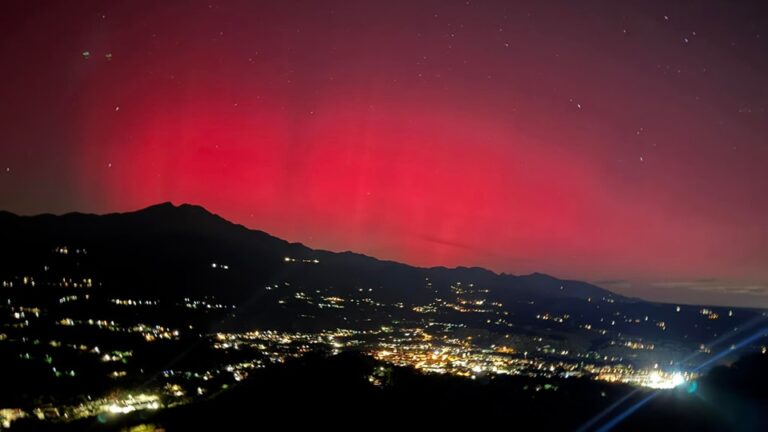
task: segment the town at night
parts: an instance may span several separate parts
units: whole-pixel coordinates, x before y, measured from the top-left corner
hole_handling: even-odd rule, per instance
[[[0,268],[0,432],[165,432],[304,427],[331,429],[489,427],[550,431],[768,431],[768,125],[768,4],[756,1],[666,1],[328,0],[114,1],[9,0],[0,7]]]

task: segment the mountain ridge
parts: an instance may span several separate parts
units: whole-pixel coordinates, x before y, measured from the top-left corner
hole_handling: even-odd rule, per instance
[[[560,279],[543,273],[520,275],[496,272],[477,266],[442,266],[422,267],[391,260],[385,260],[352,251],[337,252],[312,248],[300,242],[291,242],[262,231],[234,223],[198,205],[183,203],[177,205],[169,201],[132,211],[103,214],[72,212],[59,215],[47,214],[24,216],[5,211],[0,214],[0,228],[34,239],[32,243],[49,249],[59,243],[83,243],[102,252],[116,247],[111,242],[123,242],[127,249],[142,248],[151,254],[165,248],[170,255],[167,259],[171,263],[178,257],[180,262],[172,267],[181,278],[189,268],[204,265],[204,256],[208,254],[211,265],[217,259],[236,262],[238,270],[246,272],[249,265],[246,256],[253,256],[262,278],[246,278],[250,282],[261,281],[267,283],[275,278],[268,276],[270,265],[278,269],[288,263],[279,261],[296,254],[299,259],[312,256],[322,257],[323,261],[333,263],[334,270],[340,270],[348,275],[357,273],[359,277],[350,279],[346,284],[387,285],[371,277],[393,278],[391,285],[399,285],[395,280],[399,277],[412,283],[418,279],[417,275],[432,276],[444,282],[454,279],[477,279],[488,285],[525,285],[529,289],[535,286],[539,294],[563,289],[556,285],[573,287],[571,294],[581,298],[592,296],[609,295],[617,300],[628,301],[626,297],[586,282]],[[115,253],[106,253],[111,258],[128,264],[122,270],[128,273],[147,266],[146,259],[138,254]],[[332,275],[323,274],[320,278],[333,285],[334,281]],[[155,244],[168,242],[171,237],[178,247]],[[167,282],[172,278],[172,274],[162,274],[161,280]],[[129,280],[142,281],[135,275],[124,275]],[[115,266],[115,262],[101,261],[108,268]],[[150,265],[148,273],[160,270]],[[199,282],[217,282],[204,277]],[[318,277],[317,272],[309,271],[311,277]],[[165,260],[158,256],[157,261]]]
[[[704,343],[757,316],[761,312],[709,306],[683,307],[622,296],[586,282],[559,279],[539,272],[520,276],[500,274],[478,267],[417,267],[355,253],[318,250],[233,223],[198,206],[178,206],[167,203],[128,213],[22,216],[0,213],[0,231],[5,235],[0,247],[0,285],[14,289],[14,295],[57,299],[86,292],[92,293],[91,298],[149,300],[177,306],[195,300],[230,305],[233,312],[209,330],[240,330],[257,328],[312,332],[324,329],[383,330],[395,325],[435,326],[460,333],[476,328],[490,338],[515,337],[521,344],[542,343],[541,349],[551,350],[553,346],[590,352],[615,347],[611,338],[632,344],[635,337],[653,341],[654,351],[626,353],[647,360],[660,356],[662,348],[671,358],[681,346],[697,350]]]
[[[529,274],[517,274],[505,272],[497,272],[481,266],[469,266],[465,265],[449,266],[442,265],[428,266],[421,266],[395,260],[382,258],[350,250],[335,251],[321,248],[315,248],[300,241],[290,241],[271,234],[266,231],[249,227],[231,221],[216,213],[212,212],[201,205],[182,203],[177,205],[170,201],[166,201],[151,205],[135,210],[119,212],[99,213],[92,213],[75,211],[58,214],[52,213],[42,213],[30,215],[22,215],[6,210],[0,210],[0,217],[5,216],[26,219],[72,217],[103,217],[145,214],[160,211],[181,211],[192,210],[197,212],[202,211],[207,216],[212,216],[234,226],[243,228],[252,232],[262,233],[291,244],[300,245],[319,252],[325,252],[337,254],[349,254],[372,259],[382,262],[394,263],[427,270],[480,270],[491,273],[497,276],[512,276],[521,277],[546,276],[554,279],[565,280],[543,272],[533,272]]]

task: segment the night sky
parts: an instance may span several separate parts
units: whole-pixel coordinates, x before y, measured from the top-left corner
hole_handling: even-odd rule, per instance
[[[23,214],[127,211],[164,201],[198,203],[232,221],[317,248],[355,251],[418,265],[476,265],[517,274],[539,272],[595,282],[618,292],[658,300],[768,305],[768,2],[574,1],[278,1],[272,2],[44,1],[2,1],[0,17],[0,208]]]

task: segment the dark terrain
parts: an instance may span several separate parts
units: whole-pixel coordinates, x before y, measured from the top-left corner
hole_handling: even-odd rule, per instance
[[[736,308],[663,304],[628,298],[584,282],[563,280],[539,273],[521,276],[494,273],[480,268],[419,268],[353,253],[316,250],[231,223],[197,206],[162,204],[136,212],[101,216],[76,214],[23,217],[0,212],[0,355],[2,359],[0,405],[31,411],[43,407],[47,421],[26,418],[13,422],[13,430],[114,430],[144,422],[170,430],[252,430],[268,424],[367,427],[373,425],[497,424],[559,430],[577,428],[624,396],[623,404],[588,428],[599,426],[648,396],[655,395],[621,427],[646,430],[655,427],[684,430],[764,430],[767,380],[766,355],[749,355],[728,367],[708,368],[760,350],[766,323],[764,311]],[[431,340],[426,352],[443,347],[464,350],[469,357],[505,356],[510,362],[534,360],[541,365],[514,366],[502,375],[480,370],[473,378],[425,373],[371,358],[370,354],[395,348],[410,349]],[[137,391],[163,395],[164,409],[64,422],[57,407],[89,404],[91,400]],[[674,390],[658,391],[595,380],[594,369],[616,366],[627,372],[652,367],[705,374]],[[254,329],[271,332],[254,341],[248,332]],[[169,396],[169,386],[178,386],[180,397]],[[499,355],[497,348],[512,348]]]

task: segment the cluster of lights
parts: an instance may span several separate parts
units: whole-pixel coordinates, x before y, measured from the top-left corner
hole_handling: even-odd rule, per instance
[[[602,370],[597,375],[597,379],[610,382],[617,382],[655,389],[670,389],[675,388],[687,382],[695,379],[696,375],[691,373],[675,371],[673,372],[666,372],[656,368],[648,370],[644,369],[638,370],[633,370],[630,368],[614,369],[612,370]]]
[[[709,319],[711,320],[715,320],[719,318],[719,314],[710,309],[706,308],[702,308],[700,311],[701,314],[705,316]]]
[[[83,248],[79,248],[71,249],[67,246],[59,246],[54,248],[54,253],[62,255],[67,255],[71,253],[78,254],[83,254],[83,255],[87,254],[87,250]]]
[[[122,299],[109,299],[110,303],[121,306],[157,306],[160,302],[157,300],[144,300]]]
[[[284,262],[289,263],[294,263],[299,262],[304,263],[319,264],[320,261],[317,259],[300,259],[289,257],[284,257]]]
[[[174,329],[170,329],[163,326],[157,325],[152,326],[141,323],[131,326],[122,326],[114,321],[87,319],[89,320],[74,320],[70,318],[64,318],[56,323],[63,326],[87,325],[93,326],[110,331],[116,332],[133,333],[141,333],[147,342],[151,342],[157,339],[164,339],[173,340],[178,339],[180,332]]]
[[[49,285],[56,286],[66,288],[91,288],[95,285],[92,278],[73,279],[73,278],[62,277],[60,281],[55,282]]]
[[[163,376],[175,381],[198,380],[192,386],[186,384],[191,394],[204,395],[210,388],[194,387],[206,380],[209,385],[222,377],[240,381],[247,377],[251,369],[263,367],[270,362],[282,362],[291,357],[299,357],[321,346],[338,353],[341,349],[354,347],[390,364],[413,367],[424,372],[450,374],[474,378],[481,375],[506,374],[540,377],[565,377],[582,376],[658,389],[674,388],[695,378],[687,373],[636,369],[623,363],[623,357],[603,355],[593,351],[572,353],[568,345],[533,336],[520,345],[514,338],[497,345],[488,345],[478,333],[470,336],[465,324],[454,322],[437,322],[443,311],[490,314],[477,321],[509,326],[514,325],[499,316],[508,315],[501,302],[489,300],[483,294],[489,290],[475,288],[474,284],[451,284],[451,301],[439,298],[425,305],[383,304],[363,295],[346,298],[317,290],[308,294],[302,291],[288,290],[278,303],[302,301],[320,308],[343,308],[355,305],[386,306],[409,309],[421,315],[414,321],[403,321],[393,318],[389,324],[366,330],[335,329],[308,333],[259,330],[241,333],[221,333],[209,335],[212,348],[222,350],[239,350],[247,348],[258,352],[263,358],[222,365],[203,371],[164,371]],[[122,326],[110,320],[78,320],[63,318],[55,322],[63,326],[89,325],[117,332],[140,333],[146,341],[180,338],[178,330],[142,324]],[[88,404],[84,412],[122,414],[144,409],[157,409],[163,406],[156,395],[131,395],[120,398],[112,397]],[[610,342],[614,350],[654,350],[655,344],[610,331],[618,338]],[[666,323],[640,316],[627,317],[617,312],[600,319],[607,326],[622,322],[654,326],[666,331]],[[217,303],[211,296],[200,300],[185,299],[171,306],[192,309],[228,309],[236,307]],[[97,346],[89,351],[103,362],[127,363],[132,351],[112,351],[102,354]],[[539,311],[536,319],[560,323],[578,319],[567,314]],[[121,306],[158,306],[158,300],[112,299],[108,302]],[[32,313],[39,317],[40,310],[36,308],[10,308],[15,319],[22,320]],[[169,382],[164,388],[165,396],[181,397],[187,395],[183,387]],[[383,387],[386,380],[384,373],[370,375],[369,380],[374,385]],[[82,294],[59,297],[59,305],[83,298]],[[320,263],[315,259],[284,258],[287,263]],[[579,324],[577,328],[606,334],[608,330],[593,328],[591,324]],[[717,319],[718,313],[703,308],[700,313],[710,319]],[[126,377],[127,371],[115,370],[108,375],[113,378]],[[229,270],[229,265],[211,263],[213,269]],[[269,290],[288,287],[288,282],[265,287]],[[373,288],[357,288],[358,293],[373,292]],[[85,345],[70,345],[74,349],[89,350]],[[61,342],[49,341],[52,347],[62,346]],[[613,298],[603,297],[602,302],[613,303]],[[633,359],[645,353],[630,353]],[[54,368],[54,373],[69,373]],[[61,281],[75,283],[72,278]],[[22,283],[34,283],[31,278]]]
[[[537,314],[536,317],[537,319],[547,321],[551,321],[559,323],[563,323],[569,319],[571,315],[565,314],[561,316],[555,315],[551,315],[548,313],[544,313],[546,314]]]
[[[70,295],[59,298],[59,304],[63,304],[76,301],[80,299],[78,295]],[[89,295],[84,295],[85,299],[89,299]]]
[[[151,410],[156,410],[161,407],[159,395],[143,394],[134,395],[130,394],[123,398],[117,398],[101,406],[101,412],[115,414],[125,414],[136,411],[148,409]]]
[[[208,300],[195,300],[188,298],[184,298],[183,301],[184,301],[183,306],[189,309],[234,309],[237,307],[234,305],[227,305],[219,303],[207,301]]]

